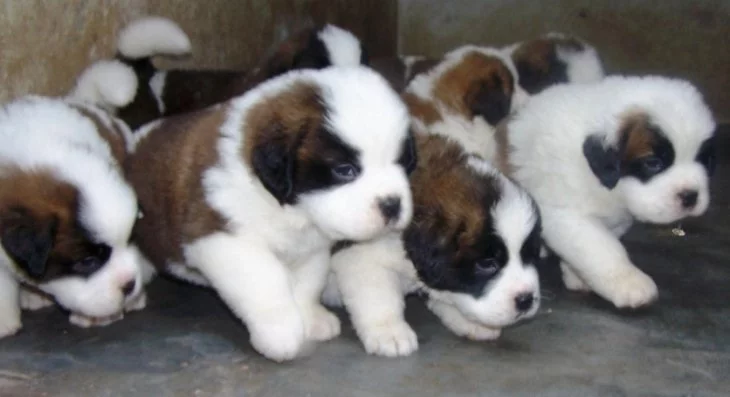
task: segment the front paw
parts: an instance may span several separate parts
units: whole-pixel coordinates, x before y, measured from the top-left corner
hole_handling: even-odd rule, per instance
[[[21,288],[19,294],[19,301],[20,307],[24,310],[28,310],[33,311],[37,310],[53,305],[54,303],[52,300],[41,294],[33,292],[25,288]]]
[[[123,313],[120,313],[109,316],[99,317],[91,317],[83,315],[76,313],[72,313],[69,317],[70,323],[79,327],[84,328],[97,327],[101,327],[106,326],[118,321],[122,320],[124,316]]]
[[[339,335],[341,331],[341,327],[340,322],[336,315],[330,312],[320,305],[314,305],[305,317],[306,337],[308,340],[319,341],[325,341],[333,338]]]
[[[299,354],[302,349],[305,338],[305,332],[303,322],[298,313],[296,315],[276,314],[272,315],[267,318],[253,321],[249,325],[250,337],[250,341],[255,350],[264,356],[276,362],[280,362],[294,359]]]
[[[618,308],[637,308],[651,304],[658,298],[658,290],[656,285],[650,277],[635,267],[631,267],[622,271],[610,280],[605,296],[608,299]]]
[[[564,284],[568,290],[579,292],[590,292],[591,288],[567,265],[565,263],[561,262],[560,266],[562,274],[562,277]]]
[[[10,336],[16,333],[21,329],[22,325],[20,317],[20,313],[10,313],[0,316],[0,339],[5,337]]]
[[[414,352],[418,349],[418,342],[416,334],[408,324],[402,320],[398,319],[382,323],[376,326],[372,326],[359,333],[367,353],[377,355],[389,357],[407,356]]]
[[[146,306],[146,293],[143,291],[136,297],[125,304],[124,311],[127,312],[138,311],[144,309]]]

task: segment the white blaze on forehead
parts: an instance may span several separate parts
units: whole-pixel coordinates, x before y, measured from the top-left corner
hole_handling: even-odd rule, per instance
[[[323,73],[320,80],[323,84],[322,92],[324,103],[328,110],[326,121],[330,130],[339,136],[346,143],[359,151],[364,161],[371,161],[375,162],[390,161],[398,157],[408,130],[409,118],[407,109],[396,93],[380,75],[364,67],[330,69]]]
[[[323,43],[327,50],[331,64],[335,66],[355,66],[360,64],[362,55],[361,44],[357,37],[350,32],[333,25],[327,25],[318,33],[318,37]]]
[[[519,254],[523,244],[532,231],[538,219],[537,210],[531,198],[527,193],[505,177],[501,177],[502,195],[499,201],[492,209],[492,214],[494,227],[503,240],[509,251],[511,257],[515,254]]]

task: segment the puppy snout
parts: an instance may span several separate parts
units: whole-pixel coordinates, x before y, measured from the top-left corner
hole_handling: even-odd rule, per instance
[[[386,223],[395,220],[397,220],[400,215],[401,211],[401,198],[393,196],[389,196],[379,200],[378,205],[381,212],[386,221]]]
[[[682,190],[678,195],[680,202],[681,200],[682,207],[686,209],[690,209],[694,207],[697,203],[698,197],[698,192],[695,190]]]
[[[123,285],[121,289],[123,294],[126,296],[128,296],[134,292],[136,286],[136,282],[135,280],[131,280]]]
[[[531,293],[525,293],[515,296],[515,305],[518,311],[522,313],[529,311],[532,308],[535,301],[534,295]]]

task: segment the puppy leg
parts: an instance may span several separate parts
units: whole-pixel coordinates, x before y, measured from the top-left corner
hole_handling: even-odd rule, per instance
[[[339,319],[321,305],[320,300],[329,272],[330,255],[327,250],[313,256],[296,266],[293,272],[294,280],[294,296],[300,308],[305,327],[307,339],[318,341],[330,340],[340,334],[341,327]]]
[[[585,292],[590,292],[591,290],[589,286],[582,280],[578,276],[565,261],[561,261],[560,266],[562,274],[562,278],[567,289],[572,291]]]
[[[383,265],[383,261],[403,261],[402,257],[398,258],[382,250],[378,250],[377,244],[370,243],[350,247],[336,254],[333,258],[333,267],[345,306],[350,314],[355,329],[368,354],[392,357],[409,355],[418,349],[418,341],[415,333],[404,319],[405,300],[398,276],[393,270]]]
[[[543,224],[544,236],[550,247],[558,253],[572,269],[577,277],[582,280],[594,291],[620,308],[634,308],[646,305],[656,300],[658,293],[657,288],[652,279],[632,264],[625,249],[615,235],[598,220],[569,211],[552,209],[544,211]]]
[[[123,319],[124,314],[120,312],[114,315],[103,317],[90,317],[86,316],[76,313],[71,313],[69,317],[69,322],[72,324],[82,328],[99,327],[106,326]]]
[[[21,286],[19,293],[19,302],[21,309],[33,311],[37,310],[53,305],[54,301],[47,297],[41,294],[35,292],[27,288]]]
[[[459,336],[478,341],[493,340],[497,339],[501,333],[501,329],[490,328],[474,322],[463,316],[456,308],[449,304],[432,299],[428,299],[427,306],[432,312],[439,317],[443,324],[454,333]]]
[[[201,272],[236,316],[243,320],[248,328],[253,347],[264,356],[275,361],[282,361],[294,359],[302,348],[305,337],[305,331],[303,321],[293,296],[289,270],[268,250],[255,243],[251,244],[240,238],[222,233],[218,233],[199,240],[185,247],[185,255],[187,262]]]
[[[19,301],[19,286],[15,278],[3,269],[0,268],[0,338],[15,334],[21,327],[21,315]]]

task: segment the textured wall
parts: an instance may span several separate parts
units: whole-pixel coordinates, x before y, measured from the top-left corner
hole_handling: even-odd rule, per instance
[[[182,67],[230,68],[245,68],[252,65],[274,39],[282,36],[288,26],[293,26],[306,19],[333,22],[351,30],[360,36],[374,55],[387,55],[395,53],[397,20],[397,0],[370,0],[358,1],[336,0],[39,0],[0,0],[0,102],[28,93],[55,95],[66,92],[72,85],[76,76],[92,61],[113,55],[117,30],[126,23],[141,15],[160,15],[169,17],[181,24],[193,42],[194,56],[189,60],[175,64]]]
[[[528,38],[549,31],[562,31],[579,35],[594,43],[600,50],[610,71],[621,71],[627,73],[660,73],[687,78],[699,85],[719,117],[730,120],[730,31],[730,0],[625,0],[603,1],[579,0],[400,0],[399,19],[400,49],[403,54],[438,55],[458,45],[469,42],[479,44],[503,44]]]

